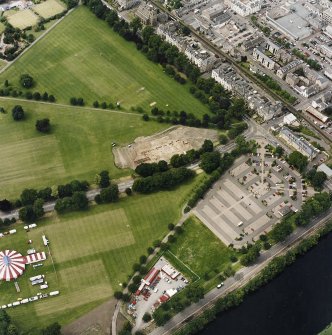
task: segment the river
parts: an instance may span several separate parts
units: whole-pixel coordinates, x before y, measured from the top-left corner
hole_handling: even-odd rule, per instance
[[[320,240],[319,244],[302,257],[298,259],[279,276],[271,282],[246,298],[240,306],[228,312],[220,314],[214,322],[210,323],[199,335],[213,335],[217,334],[234,335],[311,335],[319,333],[332,321],[332,233]]]

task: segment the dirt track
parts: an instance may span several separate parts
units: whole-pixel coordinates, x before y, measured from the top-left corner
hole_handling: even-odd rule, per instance
[[[169,161],[174,154],[181,154],[191,149],[199,149],[206,138],[214,141],[218,140],[218,136],[217,131],[208,129],[195,128],[182,126],[174,126],[164,131],[147,137],[139,137],[135,139],[133,143],[125,147],[114,147],[113,152],[116,166],[120,168],[131,168],[135,170],[136,166],[144,162],[149,163],[157,162],[161,160]]]

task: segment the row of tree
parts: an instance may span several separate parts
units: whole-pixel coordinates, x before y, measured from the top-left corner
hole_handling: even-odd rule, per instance
[[[132,187],[133,191],[140,193],[150,193],[155,192],[161,190],[166,190],[170,189],[187,181],[195,176],[195,172],[191,170],[182,167],[178,168],[172,168],[164,172],[157,173],[151,176],[136,179]]]
[[[85,210],[88,208],[88,202],[89,202],[85,192],[79,191],[72,193],[72,196],[67,196],[63,198],[61,198],[57,200],[55,205],[55,209],[58,213],[62,214],[66,212],[72,211]]]
[[[254,142],[247,142],[243,136],[239,136],[236,140],[237,146],[231,153],[226,153],[222,155],[216,151],[204,153],[201,157],[201,161],[200,166],[204,171],[210,174],[210,176],[204,179],[201,185],[193,191],[191,197],[188,202],[185,211],[188,211],[196,205],[199,200],[203,198],[206,193],[212,186],[232,165],[235,159],[241,155],[249,152],[253,152],[255,147]]]

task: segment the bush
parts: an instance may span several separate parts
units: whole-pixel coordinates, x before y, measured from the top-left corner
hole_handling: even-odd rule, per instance
[[[147,248],[147,252],[149,255],[153,254],[154,250],[154,248],[150,247]]]
[[[125,192],[128,196],[132,195],[132,191],[131,188],[127,188],[126,187]]]

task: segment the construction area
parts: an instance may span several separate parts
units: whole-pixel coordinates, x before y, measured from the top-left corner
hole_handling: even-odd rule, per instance
[[[201,129],[182,126],[175,126],[166,130],[148,137],[139,137],[134,140],[134,142],[124,147],[118,147],[113,144],[113,152],[116,166],[120,168],[130,168],[135,169],[140,163],[153,163],[162,160],[169,161],[173,155],[186,153],[188,150],[195,149],[199,149],[206,138],[214,142],[218,140],[218,135],[217,131],[208,129]]]

